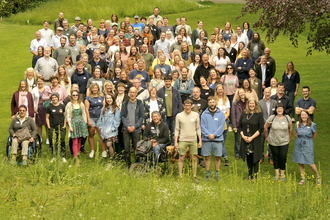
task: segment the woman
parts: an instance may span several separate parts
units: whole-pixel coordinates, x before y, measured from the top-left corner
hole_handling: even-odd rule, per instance
[[[130,39],[134,37],[134,33],[133,30],[134,30],[133,26],[129,25],[128,27],[127,25],[127,31],[125,33],[124,37],[130,40]]]
[[[50,77],[51,86],[46,88],[45,87],[45,91],[42,97],[43,100],[49,100],[52,93],[57,92],[59,95],[59,102],[62,103],[67,96],[66,89],[62,86],[59,83],[59,79],[57,75],[54,75]]]
[[[271,96],[277,94],[277,86],[278,82],[277,78],[273,77],[272,79],[271,77],[270,83],[270,87],[269,87],[271,90]]]
[[[199,54],[197,54],[193,56],[192,63],[191,62],[188,68],[189,68],[189,76],[193,79],[195,72],[197,68],[202,62],[201,55]]]
[[[112,14],[111,17],[111,21],[110,25],[113,26],[113,24],[118,24],[118,15],[116,14]]]
[[[201,33],[203,32],[203,37],[208,37],[207,32],[204,28],[203,30],[203,23],[202,21],[198,21],[197,24],[198,25],[196,29],[194,31],[193,29],[192,36],[192,45],[198,44],[197,41],[199,38],[201,42],[201,39],[204,39],[199,37],[201,37]]]
[[[224,28],[220,30],[220,33],[222,33],[225,41],[226,41],[231,39],[231,36],[234,32],[231,26],[231,23],[227,21],[224,26]]]
[[[121,32],[122,30],[125,34],[127,31],[125,21],[123,21],[119,24],[121,25],[119,27]],[[126,38],[126,37],[125,36],[125,38]]]
[[[170,48],[172,44],[176,42],[172,35],[173,33],[170,31],[166,31],[166,39],[169,43]]]
[[[107,44],[110,48],[112,45],[114,45],[115,42],[114,41],[115,31],[112,29],[110,29],[108,34],[106,38]]]
[[[237,59],[242,58],[242,50],[246,47],[245,43],[241,41],[240,43],[239,41],[238,47],[236,60],[237,62]]]
[[[43,46],[39,46],[37,49],[37,55],[34,55],[33,57],[32,64],[32,68],[34,68],[38,59],[44,56],[44,48]]]
[[[89,96],[86,96],[86,98],[84,102],[85,104],[85,109],[87,117],[88,131],[88,139],[91,150],[91,151],[88,157],[93,158],[95,153],[95,147],[94,138],[95,132],[96,130],[100,137],[101,137],[100,131],[97,127],[97,123],[99,119],[103,105],[104,101],[104,97],[100,90],[99,84],[95,83],[92,83],[89,88],[90,92]],[[100,144],[102,145],[102,157],[105,158],[107,157],[107,153],[104,144]]]
[[[105,22],[104,19],[101,19],[98,30],[97,31],[97,32],[99,36],[104,35],[102,36],[107,36],[108,32],[108,31],[105,26]]]
[[[32,92],[32,89],[36,87],[36,77],[37,75],[33,68],[29,67],[31,68],[27,68],[27,69],[24,73],[24,77],[28,84],[28,91],[31,92]]]
[[[93,77],[88,79],[87,86],[87,95],[88,97],[91,92],[89,88],[90,88],[91,84],[96,83],[99,85],[100,92],[103,93],[103,88],[105,81],[104,77],[103,79],[102,77],[103,73],[100,67],[96,66],[93,73]]]
[[[218,84],[221,84],[220,77],[220,76],[213,67],[209,72],[210,73],[208,79],[207,78],[207,83],[208,87],[212,88],[210,89],[215,89]]]
[[[275,115],[271,115],[267,120],[264,126],[264,132],[266,141],[267,140],[273,156],[274,167],[275,171],[275,175],[274,179],[275,181],[279,180],[284,181],[286,180],[285,175],[286,161],[288,150],[289,143],[291,138],[292,130],[292,125],[291,118],[285,114],[285,109],[283,103],[278,103],[275,108]]]
[[[178,55],[174,55],[173,62],[172,61],[173,69],[180,71],[180,68],[179,63],[181,60],[180,56]]]
[[[218,38],[219,40],[220,28],[218,27],[214,27],[213,34],[215,34],[216,38],[216,42],[219,43]]]
[[[231,105],[232,105],[233,99],[239,85],[239,81],[237,76],[235,74],[235,68],[233,65],[229,64],[228,64],[226,68],[226,71],[224,75],[220,79],[225,89],[225,91],[229,100],[230,104]]]
[[[137,48],[139,48],[139,52],[142,53],[142,47],[144,44],[147,45],[148,49],[147,48],[147,53],[152,54],[153,56],[154,52],[154,49],[152,45],[152,44],[149,43],[150,39],[147,37],[143,37],[142,42],[143,40],[143,44],[142,44]]]
[[[127,50],[126,51],[126,46],[124,42],[121,42],[119,45],[119,47],[120,51],[119,49],[120,55],[120,61],[121,59],[123,63],[126,64],[126,62],[128,58],[129,54]]]
[[[208,100],[209,95],[210,96],[213,96],[214,94],[214,89],[210,88],[207,84],[207,81],[204,76],[201,76],[200,79],[201,89],[200,87],[201,93],[200,98],[205,99],[203,100]]]
[[[301,181],[297,184],[302,185],[305,183],[305,173],[304,164],[308,164],[314,173],[316,177],[317,181],[317,185],[321,185],[321,179],[316,166],[314,163],[314,139],[316,136],[316,123],[312,122],[309,115],[307,111],[303,110],[300,115],[299,121],[295,127],[294,134],[296,138],[294,150],[292,160],[298,164],[301,176]]]
[[[238,50],[238,40],[237,42],[238,38],[237,34],[232,34],[231,39],[230,37],[231,43],[231,47],[236,48],[234,49]]]
[[[224,88],[223,85],[219,84],[216,86],[215,93],[216,103],[218,108],[224,113],[226,122],[224,129],[223,136],[224,138],[222,152],[222,157],[223,157],[225,161],[224,164],[225,166],[229,166],[229,160],[227,155],[226,146],[226,141],[228,130],[228,119],[230,115],[230,105],[229,100],[227,96]]]
[[[158,97],[158,91],[155,87],[151,87],[149,90],[149,98],[148,98],[143,101],[144,105],[144,125],[141,127],[144,129],[146,124],[147,124],[152,121],[152,114],[150,114],[154,111],[158,111],[160,114],[163,121],[165,120],[166,116],[165,105],[163,99]]]
[[[295,106],[294,104],[295,97],[297,96],[300,82],[300,76],[298,72],[294,69],[294,65],[293,62],[289,62],[288,61],[286,70],[283,74],[282,79],[282,83],[284,83],[285,90],[285,94],[289,96],[291,104],[291,106]],[[294,119],[295,115],[295,111],[292,111],[291,114],[293,123],[296,120]]]
[[[75,162],[78,167],[79,163],[78,154],[80,150],[81,144],[82,139],[88,136],[87,125],[87,120],[85,108],[84,104],[81,102],[79,92],[78,90],[72,90],[71,92],[71,96],[70,101],[66,106],[65,110],[66,114],[66,120],[69,126],[69,131],[70,131],[69,135],[72,140],[72,148]]]
[[[97,31],[98,32],[97,28],[93,27],[92,29],[91,27],[91,34],[87,36],[87,40],[88,44],[91,44],[92,42],[93,35],[94,36],[98,37]]]
[[[155,87],[157,90],[157,91],[165,85],[164,81],[164,77],[162,72],[160,68],[157,68],[156,70],[155,68],[154,75],[153,79],[151,79],[149,88]]]
[[[256,92],[258,99],[258,100],[262,99],[263,92],[261,80],[256,77],[257,74],[255,69],[251,68],[250,67],[249,72],[250,78],[248,79],[250,83],[251,87],[251,89],[252,89]]]
[[[245,33],[248,38],[249,41],[252,40],[253,36],[253,32],[250,28],[250,26],[249,22],[243,22],[243,31],[241,32]]]
[[[259,160],[263,158],[262,151],[262,147],[263,149],[261,134],[263,130],[264,122],[263,117],[256,100],[252,98],[247,100],[245,111],[242,112],[239,122],[238,130],[241,136],[240,155],[243,159],[243,161],[247,160],[248,172],[248,176],[243,179],[250,179],[254,182],[256,180],[256,176],[259,168]]]
[[[225,55],[225,50],[224,48],[220,48],[218,49],[218,53],[213,59],[213,60],[212,64],[219,73],[221,77],[226,71],[226,69],[227,65],[231,63],[231,62],[228,56]]]
[[[234,144],[234,148],[235,158],[236,160],[240,158],[240,141],[241,139],[240,134],[238,131],[239,122],[242,112],[246,109],[246,105],[247,101],[244,90],[241,88],[237,90],[238,96],[237,95],[238,99],[237,100],[233,100],[233,102],[231,110],[231,120],[234,133],[234,137],[235,141]]]
[[[74,64],[73,65],[73,61],[71,55],[67,55],[64,60],[64,64],[67,76],[70,77],[71,77],[74,72],[76,68]],[[79,61],[78,59],[77,61]]]
[[[43,95],[45,90],[48,86],[44,86],[44,78],[41,76],[37,78],[37,87],[34,88],[31,93],[33,98],[34,103],[35,121],[37,128],[37,132],[41,139],[41,143],[42,141],[42,126],[44,126],[46,130],[46,134],[48,134],[48,129],[46,125],[46,111],[43,105],[44,100],[42,98]],[[49,143],[49,141],[47,137],[47,139],[48,141],[45,141]]]
[[[125,89],[126,87],[124,83],[119,82],[116,86],[117,88],[117,90],[116,103],[119,109],[121,110],[122,104],[124,101],[129,99],[129,96],[125,93]]]
[[[175,82],[179,77],[179,71],[175,69],[174,69],[171,74],[172,78],[172,85],[173,87]]]
[[[11,104],[11,112],[12,118],[15,118],[16,116],[19,112],[19,106],[23,105],[26,106],[26,115],[32,118],[34,118],[34,104],[33,100],[32,95],[28,90],[28,84],[26,80],[21,80],[17,91],[13,94]]]
[[[116,104],[115,100],[115,96],[112,94],[107,94],[105,97],[105,102],[104,106],[101,110],[101,114],[99,119],[97,123],[98,128],[100,129],[101,135],[103,142],[106,146],[110,155],[110,159],[111,161],[114,157],[114,153],[113,144],[114,143],[118,142],[118,128],[120,124],[121,120],[120,119],[120,111]]]
[[[151,45],[152,44],[154,39],[153,35],[149,26],[144,26],[143,31],[142,29],[141,37],[144,38],[146,37],[148,39],[147,44],[147,45]],[[145,44],[144,40],[143,43]]]
[[[87,49],[86,45],[80,45],[80,51],[79,55],[76,56],[76,62],[82,60],[82,55],[86,53],[87,53]]]
[[[111,94],[113,94],[115,97],[115,89],[113,83],[110,81],[105,81],[103,91],[104,96]]]
[[[221,46],[219,47],[225,47],[225,42],[224,37],[222,33],[219,33],[218,37],[215,39],[217,39],[217,43]]]
[[[62,65],[58,67],[58,71],[57,75],[59,80],[59,84],[65,88],[67,94],[70,94],[71,86],[71,78],[68,76],[64,65]]]
[[[122,71],[122,67],[120,66],[116,66],[114,69],[114,74],[110,75],[109,80],[112,81],[112,82],[115,86],[120,80],[120,76]]]
[[[18,115],[13,117],[9,128],[9,132],[12,137],[11,158],[12,164],[16,164],[17,149],[19,144],[21,144],[22,148],[22,165],[27,165],[27,161],[28,149],[29,142],[33,142],[36,135],[37,135],[37,131],[34,120],[27,115],[27,107],[24,105],[20,105],[18,108]],[[25,127],[27,127],[29,131],[30,137],[26,140],[21,141],[20,139],[19,141],[16,135],[16,132]]]
[[[99,41],[100,47],[103,46],[105,47],[105,51],[108,51],[109,49],[109,47],[106,41],[106,37],[104,35],[100,35],[99,37]],[[104,59],[107,60],[107,59],[108,58]]]
[[[179,31],[179,35],[183,36],[182,37],[182,42],[185,41],[187,42],[190,47],[192,44],[192,42],[190,36],[187,35],[186,29],[182,27]],[[175,42],[177,42],[177,37],[175,37]]]
[[[55,161],[58,150],[58,147],[60,144],[61,148],[60,147],[62,162],[67,164],[66,156],[65,137],[66,131],[65,108],[65,106],[59,102],[59,94],[55,92],[56,93],[52,93],[50,99],[51,99],[51,103],[49,105],[46,110],[46,122],[48,130],[48,134],[49,144],[52,151],[53,157],[51,161],[50,160],[51,163]]]
[[[195,44],[192,45],[195,45],[197,44],[201,46],[203,45],[203,42],[202,42],[204,38],[205,37],[206,37],[205,31],[201,30],[203,31],[200,31],[200,32],[197,39],[196,38]]]
[[[259,100],[257,94],[254,89],[251,88],[251,85],[249,80],[248,79],[244,79],[242,83],[243,86],[242,86],[246,94],[247,99],[254,98],[255,100]],[[237,94],[235,94],[234,99],[236,99]]]
[[[225,55],[228,56],[232,64],[234,64],[236,60],[237,52],[237,50],[235,48],[231,47],[231,42],[230,40],[226,40],[225,43]]]
[[[120,79],[117,83],[116,86],[117,88],[118,83],[123,83],[125,86],[125,94],[128,94],[130,88],[134,86],[133,85],[131,81],[129,79],[127,72],[124,70],[122,70],[120,75]]]
[[[126,47],[126,51],[127,51],[129,55],[131,48],[131,47],[135,47],[136,43],[136,39],[134,38],[130,38],[129,41],[129,46]]]

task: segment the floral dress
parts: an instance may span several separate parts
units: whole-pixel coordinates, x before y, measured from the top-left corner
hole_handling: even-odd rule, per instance
[[[88,135],[87,125],[82,116],[82,112],[83,110],[81,107],[77,109],[73,108],[72,111],[72,115],[71,124],[73,131],[74,132],[70,132],[71,136],[71,138],[77,138],[89,136]]]

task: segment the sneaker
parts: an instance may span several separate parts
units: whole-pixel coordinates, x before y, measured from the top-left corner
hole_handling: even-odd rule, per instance
[[[24,166],[28,165],[27,160],[23,160],[22,163],[23,167]]]
[[[204,160],[200,162],[199,165],[204,168],[205,168],[205,161]]]
[[[49,139],[47,137],[46,142],[46,144],[49,145]]]
[[[94,150],[91,150],[90,154],[89,155],[90,158],[93,158],[94,156]]]
[[[67,163],[67,160],[64,158],[62,158],[62,162],[65,163]]]
[[[50,162],[51,163],[55,162],[56,160],[56,158],[52,158]]]
[[[211,176],[210,175],[206,175],[205,180],[206,181],[208,182],[210,180]]]
[[[292,123],[295,123],[295,119],[293,117],[292,119]]]
[[[228,132],[232,132],[233,131],[232,126],[229,126],[228,128]]]
[[[103,158],[107,158],[107,152],[105,151],[103,151],[101,155]]]
[[[220,179],[219,175],[216,175],[215,178],[216,181],[218,182]]]
[[[224,162],[224,166],[229,166],[229,160],[226,158]]]

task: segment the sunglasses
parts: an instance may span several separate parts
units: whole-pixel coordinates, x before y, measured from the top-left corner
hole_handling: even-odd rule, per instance
[[[230,67],[228,68],[226,69],[234,69]]]
[[[76,97],[79,96],[75,94],[71,96]]]
[[[19,112],[26,112],[26,110],[19,110]]]

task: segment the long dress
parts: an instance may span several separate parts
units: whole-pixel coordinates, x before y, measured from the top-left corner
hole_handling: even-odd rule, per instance
[[[72,109],[72,117],[71,121],[73,132],[70,132],[71,136],[71,138],[77,138],[84,137],[88,136],[87,124],[85,122],[82,116],[82,112],[83,110],[81,107],[77,109]]]
[[[46,125],[46,109],[44,109],[43,104],[44,100],[41,98],[43,95],[45,90],[41,91],[43,92],[39,92],[39,97],[40,97],[39,99],[38,106],[37,110],[38,114],[36,114],[36,124],[40,126],[45,125]]]
[[[316,132],[316,125],[313,121],[311,126],[305,126],[302,124],[298,127],[299,126],[295,126],[295,130],[297,131],[298,137],[296,138],[294,150],[292,160],[297,163],[302,164],[314,164],[314,142],[312,136],[314,135],[312,134]]]

